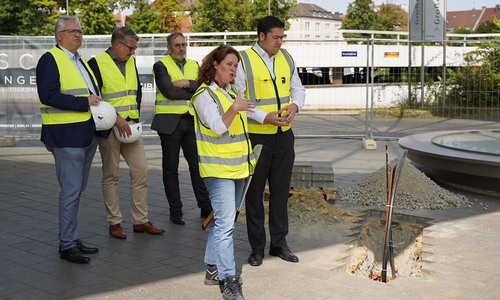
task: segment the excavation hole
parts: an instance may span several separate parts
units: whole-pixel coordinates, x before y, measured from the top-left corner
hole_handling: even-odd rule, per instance
[[[368,210],[366,214],[357,234],[358,237],[352,249],[351,258],[350,263],[346,264],[346,272],[355,276],[380,281],[381,277],[383,250],[383,246],[386,212],[377,210]],[[393,214],[392,221],[392,237],[394,248],[394,261],[396,277],[406,276],[407,277],[420,277],[422,264],[422,250],[423,230],[431,219],[401,214]],[[392,270],[388,262],[387,269],[387,281],[393,280]]]

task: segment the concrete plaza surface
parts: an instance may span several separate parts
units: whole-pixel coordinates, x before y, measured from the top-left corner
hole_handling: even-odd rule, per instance
[[[87,265],[76,265],[60,259],[58,253],[58,198],[59,188],[55,175],[53,157],[37,139],[18,139],[15,147],[0,147],[0,299],[222,299],[218,287],[203,285],[204,271],[203,257],[207,233],[201,230],[201,221],[191,187],[186,164],[181,157],[180,178],[186,225],[181,226],[170,223],[161,176],[161,149],[158,136],[145,136],[144,141],[150,171],[148,183],[149,218],[154,225],[166,229],[165,235],[157,236],[133,232],[129,198],[129,176],[125,162],[121,163],[120,203],[124,217],[123,226],[127,234],[127,240],[114,239],[109,235],[101,189],[101,166],[99,152],[95,156],[87,188],[81,199],[79,215],[79,236],[86,244],[98,246],[101,251],[91,256],[92,261]],[[400,277],[387,283],[376,282],[350,275],[343,271],[340,260],[348,253],[351,230],[338,226],[324,229],[291,227],[288,242],[293,252],[299,256],[300,263],[290,263],[268,255],[267,247],[263,265],[254,268],[246,263],[250,251],[244,223],[236,223],[234,238],[237,269],[243,279],[243,291],[246,299],[500,299],[500,198],[455,190],[445,186],[449,190],[465,195],[472,203],[471,208],[452,208],[440,210],[395,211],[432,219],[429,226],[424,229],[422,277],[418,278]],[[363,150],[360,139],[298,138],[296,142],[296,161],[318,161],[332,165],[335,176],[334,187],[345,187],[356,184],[369,174],[385,165],[385,145],[389,146],[389,159],[397,158],[403,151],[395,140],[377,141],[377,150]],[[296,126],[295,135],[307,135],[312,128],[317,132],[319,128],[312,121]],[[337,201],[334,206],[357,213],[371,208],[353,206]],[[400,120],[382,123],[386,127],[415,128],[410,125],[395,124]],[[338,126],[350,126],[343,120]],[[486,125],[498,128],[498,124],[490,123]]]

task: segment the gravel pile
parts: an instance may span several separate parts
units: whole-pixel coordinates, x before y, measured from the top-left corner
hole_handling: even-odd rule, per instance
[[[451,207],[463,208],[472,206],[465,196],[447,191],[438,185],[410,163],[405,160],[401,173],[397,187],[394,203],[395,208],[406,210],[431,209],[445,209]],[[336,194],[336,201],[344,201],[353,204],[385,208],[387,203],[387,190],[386,169],[385,166],[371,174],[358,184],[354,186],[346,188],[338,188]]]

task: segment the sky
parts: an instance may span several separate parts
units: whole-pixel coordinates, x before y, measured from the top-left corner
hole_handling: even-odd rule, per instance
[[[447,0],[447,11],[458,11],[476,9],[480,9],[484,6],[491,8],[494,7],[498,4],[500,4],[500,0]],[[345,14],[349,3],[354,2],[353,0],[299,0],[296,2],[302,3],[306,3],[315,4],[325,9],[334,13],[337,12]],[[406,10],[410,0],[388,0],[384,1],[380,0],[374,0],[375,4],[387,3],[398,4],[405,4],[401,7]]]

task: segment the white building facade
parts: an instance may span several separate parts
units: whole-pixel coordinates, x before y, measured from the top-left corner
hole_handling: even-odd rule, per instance
[[[291,9],[292,12],[296,14],[296,19],[289,19],[291,26],[289,30],[297,33],[287,35],[287,41],[298,40],[316,42],[320,43],[326,41],[341,41],[343,38],[339,30],[342,24],[342,18],[338,12],[333,13],[322,8],[314,4],[304,3],[298,3],[298,6]]]

